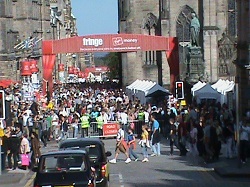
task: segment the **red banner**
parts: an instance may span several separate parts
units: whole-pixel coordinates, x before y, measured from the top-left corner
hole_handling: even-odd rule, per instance
[[[76,67],[74,67],[73,70],[73,74],[78,75],[79,71],[80,70]]]
[[[68,74],[74,74],[74,70],[72,66],[69,66],[68,69]]]
[[[30,67],[30,61],[25,61],[21,62],[21,75],[24,76],[31,76],[32,74]]]
[[[116,136],[118,131],[117,124],[118,123],[106,123],[108,124],[103,124],[103,136]]]
[[[45,92],[49,91],[51,95],[52,94],[53,88],[53,79],[52,74],[55,63],[55,60],[56,56],[54,55],[43,55],[43,95],[44,95],[48,94]]]
[[[169,38],[162,36],[157,36],[137,34],[102,34],[100,35],[93,35],[81,36],[73,37],[65,39],[50,41],[45,41],[43,49],[43,54],[47,54],[50,53],[54,54],[61,53],[65,53],[88,52],[119,52],[140,51],[144,51],[157,50],[161,51],[169,50]],[[53,47],[50,47],[52,43]]]
[[[30,60],[30,69],[31,73],[35,73],[39,72],[38,65],[37,66],[37,61],[35,60]]]
[[[58,70],[59,72],[63,72],[64,70],[64,64],[58,64]]]

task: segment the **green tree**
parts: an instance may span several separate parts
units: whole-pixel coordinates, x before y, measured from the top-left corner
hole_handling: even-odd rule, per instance
[[[108,67],[110,71],[108,75],[109,79],[119,79],[119,53],[109,53],[103,57],[104,65],[105,63]]]

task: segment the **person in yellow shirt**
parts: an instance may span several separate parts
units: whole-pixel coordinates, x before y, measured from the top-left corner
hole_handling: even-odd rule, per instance
[[[47,108],[51,110],[54,109],[54,104],[52,100],[50,100],[47,106]]]
[[[149,144],[149,135],[147,129],[147,125],[143,125],[142,128],[142,132],[141,137],[140,144],[142,148],[143,159],[142,162],[146,162],[150,161],[148,159],[148,148],[150,147]]]

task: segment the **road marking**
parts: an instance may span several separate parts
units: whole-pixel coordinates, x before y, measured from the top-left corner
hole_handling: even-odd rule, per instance
[[[28,181],[24,187],[31,187],[35,177],[36,173],[34,173]]]
[[[118,181],[117,182],[119,181],[120,185],[120,187],[124,187],[123,181],[124,183],[123,178],[123,177],[121,173],[117,174],[111,174],[109,175],[113,177],[116,178],[113,180]],[[118,179],[118,180],[116,180],[115,179]],[[113,181],[113,182],[114,182],[115,181]]]
[[[121,173],[119,173],[119,182],[121,183],[120,187],[124,187],[123,182],[123,177]]]
[[[209,169],[205,169],[203,166],[200,170],[202,173],[204,177],[205,175],[206,180],[207,178],[211,178],[209,179],[214,182],[217,180],[212,176],[213,175],[208,172],[214,171],[214,168]]]

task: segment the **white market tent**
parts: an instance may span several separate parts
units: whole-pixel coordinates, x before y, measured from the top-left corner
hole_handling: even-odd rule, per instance
[[[206,83],[204,82],[199,81],[198,83],[197,81],[196,85],[195,83],[191,89],[192,95],[194,95],[194,92],[200,89],[206,85]]]
[[[216,90],[212,88],[210,84],[206,84],[206,85],[199,89],[193,92],[193,95],[196,99],[197,103],[199,103],[202,101],[200,100],[207,99],[205,100],[210,99],[215,99],[216,101],[220,101],[221,97],[221,94]]]
[[[146,95],[146,97],[156,97],[170,95],[172,94],[167,90],[158,84],[156,84],[149,90],[148,91]]]
[[[137,80],[131,84],[130,85],[126,87],[126,93],[129,97],[129,99],[133,99],[133,97],[137,97],[143,105],[144,104],[147,102],[148,97],[153,97],[155,93],[160,94],[164,95],[163,94],[164,92],[166,93],[165,95],[168,95],[169,91],[162,87],[158,84],[155,82],[150,81],[146,80]]]
[[[228,92],[233,92],[235,87],[235,85],[234,81],[225,80],[219,79],[216,83],[212,85],[213,88],[217,90],[217,91],[221,93],[221,101],[219,102],[223,103],[227,103],[228,102],[227,99]]]
[[[235,83],[234,82],[234,81],[225,80],[219,79],[216,83],[212,85],[212,89],[213,88],[215,89],[222,94],[225,94],[226,92],[233,91]]]

